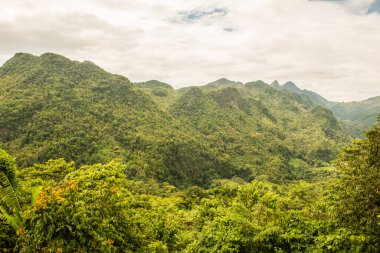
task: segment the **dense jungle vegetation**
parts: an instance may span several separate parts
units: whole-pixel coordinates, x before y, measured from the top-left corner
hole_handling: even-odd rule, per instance
[[[76,62],[49,52],[38,57],[20,52],[0,68],[0,245],[3,252],[380,252],[380,122],[369,129],[363,139],[352,140],[346,125],[337,121],[330,110],[314,102],[304,94],[299,94],[258,81],[242,84],[222,79],[204,86],[174,90],[170,85],[157,81],[132,84],[126,77],[108,73],[90,62]]]

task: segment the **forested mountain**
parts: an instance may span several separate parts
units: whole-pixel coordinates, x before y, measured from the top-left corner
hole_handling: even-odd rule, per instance
[[[283,252],[377,252],[380,247],[380,205],[379,201],[380,161],[380,124],[368,130],[363,140],[355,140],[351,145],[349,135],[330,111],[305,94],[297,92],[295,85],[290,83],[284,86],[294,91],[283,90],[278,83],[268,84],[261,81],[242,83],[221,79],[203,86],[175,90],[170,85],[156,80],[133,84],[125,77],[108,73],[91,62],[76,62],[59,55],[47,53],[40,56],[18,53],[0,68],[0,252],[54,252],[58,253],[87,252],[209,253],[252,252],[274,253]]]
[[[380,112],[380,96],[369,98],[369,99],[357,102],[349,102],[337,103],[333,106],[330,107],[330,109],[334,114],[338,120],[341,120],[347,123],[348,125],[353,127],[353,133],[357,136],[363,136],[363,131],[370,127],[375,125],[377,116]]]
[[[176,91],[170,85],[155,81],[133,84],[125,77],[108,73],[90,62],[76,62],[49,52],[38,57],[20,52],[4,64],[0,70],[0,145],[18,158],[19,165],[23,167],[57,158],[75,161],[78,165],[109,161],[115,158],[130,165],[130,175],[136,177],[150,177],[183,185],[191,184],[208,185],[212,179],[238,177],[248,180],[261,176],[275,182],[284,182],[300,178],[307,179],[310,175],[310,168],[323,165],[335,157],[338,151],[349,139],[330,111],[312,104],[308,98],[276,89],[260,81],[244,84],[231,82],[225,79],[200,87],[192,87]]]
[[[355,102],[337,102],[329,101],[318,94],[312,91],[306,90],[307,89],[302,90],[293,83],[291,81],[279,86],[278,82],[272,85],[277,88],[281,89],[297,94],[302,95],[306,95],[314,104],[323,106],[331,110],[336,118],[341,121],[345,122],[349,127],[353,136],[361,136],[365,133],[363,132],[370,127],[375,125],[377,116],[380,112],[380,96],[374,97],[363,101]]]

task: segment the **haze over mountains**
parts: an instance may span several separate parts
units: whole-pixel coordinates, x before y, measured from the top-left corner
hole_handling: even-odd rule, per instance
[[[354,136],[361,136],[365,130],[374,125],[375,125],[377,117],[380,112],[380,96],[376,96],[362,101],[354,102],[339,102],[329,101],[318,94],[312,91],[307,90],[298,88],[293,82],[288,82],[280,86],[278,83],[274,82],[272,86],[297,94],[302,95],[306,95],[314,104],[323,106],[329,109],[333,112],[335,117],[339,120],[345,122],[350,128]]]

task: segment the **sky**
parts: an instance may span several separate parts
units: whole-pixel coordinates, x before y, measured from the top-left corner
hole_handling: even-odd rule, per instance
[[[124,75],[134,82],[156,79],[168,83],[177,88],[193,85],[203,85],[220,78],[243,82],[262,80],[269,83],[275,80],[284,83],[290,80],[296,83],[300,88],[312,90],[333,101],[356,101],[380,95],[380,0],[212,0],[208,1],[194,0],[64,0],[20,0],[4,1],[0,0],[0,66],[17,52],[24,52],[38,55],[48,52],[57,53],[77,61],[89,60],[110,72]]]

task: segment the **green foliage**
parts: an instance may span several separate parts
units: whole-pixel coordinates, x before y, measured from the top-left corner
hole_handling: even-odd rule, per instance
[[[281,86],[273,86],[278,89],[282,89],[299,95],[307,97],[313,104],[322,106],[332,111],[337,119],[343,121],[347,125],[347,129],[353,136],[358,137],[362,137],[364,134],[366,129],[376,125],[376,118],[380,110],[380,96],[375,97],[365,100],[358,102],[335,102],[329,101],[316,93],[308,90],[302,90],[297,87],[294,83],[289,82]]]
[[[356,142],[344,150],[337,162],[337,173],[332,173],[333,169],[324,168],[319,171],[322,175],[317,182],[312,183],[303,181],[285,185],[278,185],[264,180],[247,183],[237,178],[229,180],[214,180],[212,188],[191,187],[181,191],[176,187],[150,180],[140,181],[127,179],[128,165],[118,162],[111,162],[107,164],[84,165],[75,170],[73,163],[66,163],[63,159],[49,161],[20,171],[20,190],[30,192],[31,187],[46,182],[43,190],[34,192],[34,204],[23,206],[22,212],[23,226],[17,228],[17,237],[5,237],[3,233],[10,231],[16,235],[16,230],[7,225],[0,230],[1,245],[22,252],[376,252],[378,240],[378,205],[377,188],[379,128],[368,131],[368,139]],[[323,177],[326,170],[333,178]],[[361,184],[369,180],[371,184]]]
[[[110,74],[89,62],[74,62],[64,57],[48,53],[38,57],[26,54],[17,54],[0,69],[0,145],[16,155],[21,168],[17,170],[15,160],[0,148],[0,247],[3,251],[18,252],[376,252],[380,247],[379,192],[380,172],[380,126],[370,129],[364,140],[357,140],[343,150],[332,168],[329,162],[335,158],[341,146],[350,140],[330,111],[320,106],[315,106],[302,93],[292,94],[259,81],[244,84],[222,79],[202,87],[195,87],[178,90],[158,81],[134,84],[124,77]],[[297,88],[288,83],[289,90]]]
[[[77,170],[67,174],[65,178],[57,183],[53,183],[38,194],[35,206],[26,212],[25,229],[18,239],[16,249],[22,252],[34,252],[42,250],[48,252],[79,252],[166,252],[171,239],[170,232],[163,231],[163,226],[167,226],[165,213],[171,208],[169,203],[173,203],[177,201],[174,197],[167,200],[156,197],[133,196],[128,189],[128,182],[125,178],[125,166],[119,163],[113,162],[105,165],[97,164],[89,166],[83,166]]]
[[[14,246],[16,239],[16,232],[23,228],[24,220],[22,216],[22,212],[20,204],[14,189],[6,175],[0,170],[0,247],[6,252],[7,249],[11,250]]]
[[[71,172],[75,170],[75,162],[67,162],[62,158],[54,160],[49,160],[45,163],[41,164],[35,164],[31,167],[20,169],[18,172],[18,179],[25,181],[31,181],[36,178],[40,179],[43,181],[48,181],[52,180],[56,182],[63,180],[66,175]]]
[[[333,194],[331,197],[334,202],[335,219],[342,227],[341,231],[328,236],[340,238],[341,242],[337,246],[339,251],[339,246],[350,247],[352,252],[373,251],[380,248],[380,228],[379,224],[380,204],[380,194],[379,190],[380,174],[380,125],[367,131],[365,140],[357,140],[343,150],[336,162],[336,166],[339,173],[339,177],[333,186]]]
[[[7,177],[3,172],[0,172],[0,209],[1,215],[0,213],[0,218],[4,218],[15,230],[19,229],[23,224],[23,219],[21,216],[21,207],[17,197],[15,191]]]
[[[1,149],[0,150],[0,172],[4,173],[4,174],[7,178],[12,186],[15,186],[15,176],[17,167],[15,158],[11,157],[5,150]]]
[[[67,178],[62,183],[54,184],[38,194],[35,208],[30,212],[26,221],[26,230],[21,236],[18,241],[17,249],[26,252],[34,252],[40,249],[47,251],[54,252],[58,250],[72,251],[109,252],[113,252],[116,245],[125,245],[126,241],[115,233],[116,228],[120,231],[128,230],[126,226],[128,222],[123,215],[124,210],[130,204],[128,192],[118,189],[118,184],[123,176],[119,167],[113,164],[103,166],[95,165],[91,170],[89,166],[81,168],[79,171],[67,175]],[[33,230],[28,230],[31,226]]]
[[[245,84],[233,82],[223,79],[205,86],[175,90],[167,84],[156,81],[134,84],[124,77],[108,73],[90,62],[79,63],[58,55],[48,53],[37,57],[27,54],[17,54],[0,68],[0,147],[4,147],[17,157],[19,165],[23,168],[45,163],[50,159],[63,158],[80,166],[84,164],[106,163],[114,159],[126,163],[129,178],[144,180],[148,178],[181,186],[195,185],[208,187],[216,179],[229,179],[236,176],[248,182],[254,178],[266,178],[274,182],[285,183],[300,179],[310,180],[312,167],[325,165],[334,158],[341,146],[349,140],[329,111],[317,109],[304,97],[276,89],[261,81]],[[60,180],[64,173],[50,176],[48,180]],[[47,175],[44,168],[35,168],[35,170]]]

